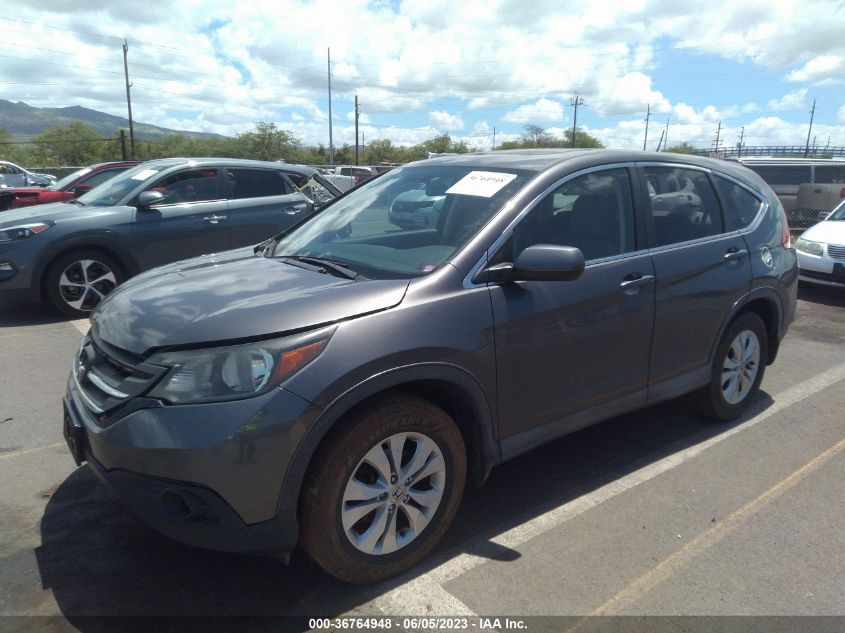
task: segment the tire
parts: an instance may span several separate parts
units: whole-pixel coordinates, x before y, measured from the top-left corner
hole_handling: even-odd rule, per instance
[[[466,454],[462,436],[454,422],[444,411],[426,400],[410,394],[398,393],[384,397],[340,422],[342,428],[319,449],[312,460],[301,499],[301,541],[304,548],[316,563],[332,576],[349,583],[366,584],[392,577],[411,567],[429,553],[441,539],[455,516],[463,493],[466,475]],[[393,451],[401,455],[398,472],[394,466]],[[400,480],[390,484],[388,478],[395,472]],[[424,475],[407,485],[414,472]]]
[[[711,381],[707,386],[692,394],[692,401],[696,409],[704,416],[719,421],[728,421],[736,419],[745,411],[758,392],[766,367],[768,333],[765,324],[759,316],[753,313],[741,313],[727,328],[717,346],[713,364]],[[733,361],[741,349],[744,361],[739,363]]]
[[[44,294],[51,307],[63,315],[75,318],[87,317],[114,288],[124,281],[125,277],[120,265],[112,258],[98,251],[86,250],[77,250],[62,255],[52,262],[47,272],[44,289]]]

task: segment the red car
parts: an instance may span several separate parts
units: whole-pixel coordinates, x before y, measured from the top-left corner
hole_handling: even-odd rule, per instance
[[[0,211],[22,207],[70,200],[87,192],[121,172],[140,163],[142,161],[122,161],[97,164],[78,170],[47,187],[0,188]]]

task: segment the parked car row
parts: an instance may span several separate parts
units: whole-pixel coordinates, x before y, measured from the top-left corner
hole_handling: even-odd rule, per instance
[[[89,192],[64,203],[50,203],[0,213],[0,295],[16,295],[47,302],[65,315],[87,316],[118,284],[141,271],[189,257],[255,244],[293,226],[341,193],[313,168],[279,163],[222,159],[163,159],[143,163],[121,171]]]
[[[342,191],[346,191],[371,178],[377,174],[373,168],[361,166],[340,165],[329,169],[324,169],[323,172],[326,178]]]
[[[74,459],[88,465],[133,511],[158,530],[178,540],[214,549],[286,556],[298,543],[329,573],[348,582],[374,582],[398,574],[428,555],[454,519],[466,484],[483,484],[492,467],[555,438],[616,415],[687,393],[701,413],[715,420],[733,420],[747,409],[795,314],[798,269],[782,207],[772,189],[752,172],[733,163],[680,155],[592,150],[496,151],[436,158],[400,167],[339,197],[315,215],[280,165],[218,159],[157,161],[140,165],[75,201],[67,219],[27,217],[29,236],[12,243],[14,260],[39,261],[26,269],[47,270],[48,290],[67,311],[95,309],[69,378],[64,406],[64,432]],[[130,274],[169,261],[240,245],[247,247],[174,263],[142,273],[102,299],[107,289]],[[400,202],[433,221],[396,226]],[[41,276],[29,272],[24,288]]]
[[[0,211],[47,203],[67,201],[84,194],[121,172],[140,163],[140,161],[123,161],[96,164],[80,169],[45,187],[10,187],[0,189]]]
[[[13,187],[48,186],[55,182],[55,177],[49,174],[34,173],[14,163],[7,161],[0,161],[0,188]]]

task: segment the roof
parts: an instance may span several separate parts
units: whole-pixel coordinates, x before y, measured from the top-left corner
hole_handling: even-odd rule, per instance
[[[429,164],[443,164],[484,167],[504,169],[519,169],[538,172],[570,163],[579,168],[602,164],[630,162],[655,162],[684,163],[732,173],[739,167],[738,163],[692,155],[667,152],[648,152],[628,150],[588,149],[566,149],[550,148],[548,149],[530,149],[506,150],[438,156],[419,162]]]

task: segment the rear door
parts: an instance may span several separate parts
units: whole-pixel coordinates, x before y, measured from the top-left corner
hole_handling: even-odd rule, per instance
[[[230,228],[233,248],[258,243],[279,233],[297,223],[307,216],[310,208],[308,200],[302,193],[298,192],[290,179],[279,170],[255,168],[232,168],[225,169],[229,196]]]
[[[134,227],[133,241],[138,259],[144,269],[203,254],[224,251],[230,248],[228,212],[228,203],[221,194],[218,168],[195,168],[181,170],[158,179],[146,187],[145,191],[158,191],[164,195],[164,201],[150,208],[136,209]]]
[[[669,164],[640,164],[640,169],[652,247],[650,251],[656,276],[656,312],[651,364],[649,399],[656,399],[671,395],[689,382],[705,382],[709,374],[710,355],[723,324],[736,302],[749,291],[751,283],[751,266],[746,243],[738,231],[725,228],[721,207],[709,171],[698,167]]]
[[[576,281],[527,281],[490,285],[494,317],[501,436],[507,437],[549,424],[549,431],[537,430],[540,436],[558,435],[594,421],[610,406],[624,402],[629,409],[645,402],[654,312],[654,270],[642,236],[638,236],[632,192],[632,169],[625,166],[591,171],[568,179],[537,204],[516,227],[513,234],[492,258],[491,263],[511,261],[526,247],[542,243],[580,247],[587,265],[582,276]]]

